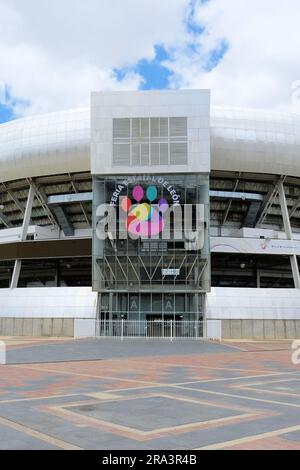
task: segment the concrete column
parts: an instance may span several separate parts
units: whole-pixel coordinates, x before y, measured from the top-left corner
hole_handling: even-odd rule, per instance
[[[32,210],[34,198],[35,196],[35,190],[34,188],[31,184],[30,186],[27,201],[24,217],[22,226],[20,239],[21,241],[25,241],[27,237],[28,229],[31,217]]]
[[[283,184],[281,180],[278,184],[278,190],[281,209],[285,233],[286,233],[287,239],[291,240],[293,239],[293,235],[290,222],[288,210],[286,200]],[[295,288],[300,289],[300,277],[297,259],[297,256],[294,254],[290,256],[290,261],[293,275],[294,283]]]
[[[12,277],[10,286],[11,290],[12,288],[16,288],[18,285],[19,278],[21,266],[21,260],[17,259],[15,261]]]
[[[103,290],[104,281],[103,276],[103,272],[98,263],[97,260],[103,260],[104,256],[104,251],[105,241],[98,238],[96,234],[96,228],[97,220],[96,213],[98,206],[105,203],[105,187],[103,182],[99,182],[97,178],[93,177],[93,203],[92,201],[93,209],[93,231],[92,254],[92,282],[93,290],[98,291]]]
[[[295,254],[290,256],[290,260],[293,274],[294,282],[296,288],[299,289],[300,289],[300,278],[298,264],[297,257]]]
[[[26,241],[32,211],[33,203],[35,195],[35,190],[33,185],[30,185],[24,216],[20,234],[20,241],[22,242]],[[10,288],[16,288],[18,285],[19,278],[21,267],[21,260],[17,259],[15,261]]]

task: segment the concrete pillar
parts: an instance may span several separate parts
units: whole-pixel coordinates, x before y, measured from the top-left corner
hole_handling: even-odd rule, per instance
[[[290,260],[293,274],[294,283],[296,288],[300,289],[300,280],[299,269],[298,264],[297,257],[295,254],[290,256]]]
[[[30,185],[24,216],[23,223],[21,229],[20,237],[20,241],[26,241],[32,211],[33,203],[35,195],[35,190],[33,185]],[[15,260],[14,268],[11,281],[10,288],[16,288],[18,285],[19,278],[21,267],[21,260]]]
[[[15,262],[12,276],[10,286],[10,288],[16,288],[18,285],[19,278],[21,266],[21,260],[17,259],[16,258]]]
[[[293,239],[293,235],[291,227],[285,195],[284,188],[282,181],[278,182],[278,190],[281,209],[285,233],[286,233],[287,239],[291,240]],[[294,254],[290,256],[290,260],[293,276],[295,289],[296,288],[300,289],[300,277],[297,259],[297,256]]]
[[[102,269],[98,263],[97,260],[103,261],[104,255],[104,251],[105,241],[98,238],[96,234],[97,223],[98,219],[96,215],[97,209],[98,207],[106,202],[105,195],[105,187],[104,183],[98,180],[98,178],[93,177],[93,232],[92,255],[92,279],[93,290],[98,291],[102,290],[104,285],[104,281]]]
[[[30,185],[27,201],[24,217],[22,226],[20,239],[21,241],[25,241],[27,237],[28,229],[31,217],[33,203],[35,195],[35,190],[33,186],[34,185]]]

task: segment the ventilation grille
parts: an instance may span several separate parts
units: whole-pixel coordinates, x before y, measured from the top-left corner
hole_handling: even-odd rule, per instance
[[[139,166],[176,165],[185,165],[188,163],[187,128],[187,117],[172,117],[168,118],[123,118],[113,119],[113,166]]]

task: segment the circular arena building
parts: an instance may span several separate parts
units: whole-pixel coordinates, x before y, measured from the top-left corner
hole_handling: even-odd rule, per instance
[[[211,107],[209,90],[92,93],[91,109],[76,109],[19,119],[0,125],[0,335],[91,336],[98,333],[95,324],[105,322],[164,322],[204,322],[214,320],[221,326],[223,338],[279,339],[299,337],[300,329],[300,115],[260,110]],[[192,241],[184,228],[178,237],[174,219],[179,209],[184,223],[191,205],[191,232],[196,234]],[[103,222],[113,208],[115,216],[113,227]],[[165,329],[155,326],[157,335],[165,335]],[[161,236],[168,224],[170,229],[169,237]],[[169,225],[166,221],[167,211],[171,213]],[[113,332],[105,327],[105,335]]]

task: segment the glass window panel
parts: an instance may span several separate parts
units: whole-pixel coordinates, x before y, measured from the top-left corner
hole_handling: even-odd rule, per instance
[[[130,119],[128,118],[119,118],[117,119],[113,119],[113,138],[129,138],[130,136]]]
[[[169,163],[168,160],[168,144],[164,143],[160,143],[162,144],[159,144],[160,148],[160,164],[163,165],[167,165]]]
[[[141,137],[149,137],[149,119],[147,118],[142,118],[140,119]]]
[[[151,144],[151,165],[159,165],[159,144],[157,143],[153,143],[155,144]]]
[[[150,119],[151,131],[151,137],[159,137],[159,118],[152,118]]]

